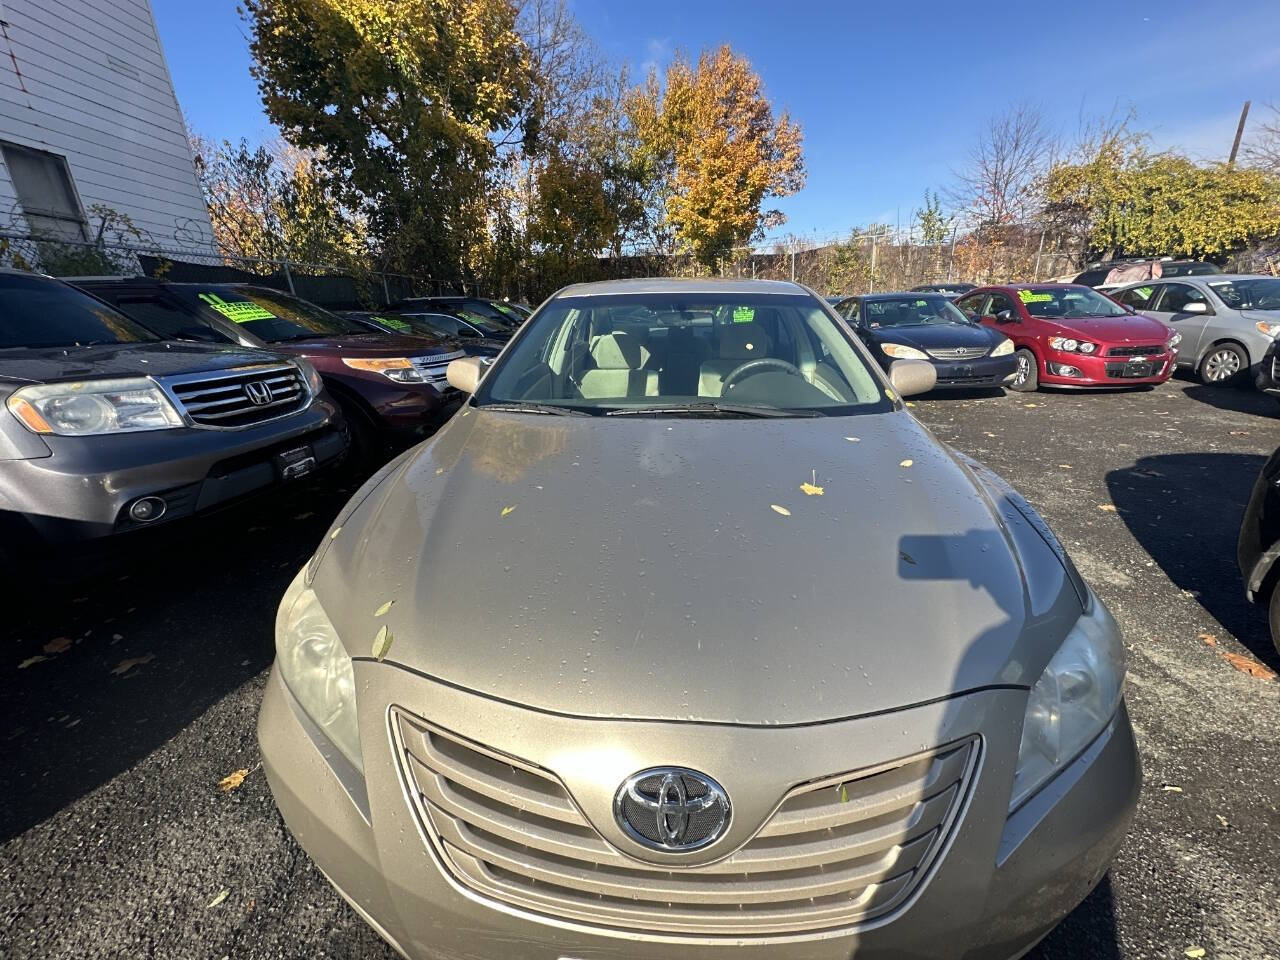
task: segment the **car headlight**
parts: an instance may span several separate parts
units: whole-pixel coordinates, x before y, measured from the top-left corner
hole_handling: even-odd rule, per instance
[[[998,357],[1010,355],[1014,352],[1014,344],[1012,340],[1006,338],[991,351],[991,357]]]
[[[371,372],[380,373],[393,381],[405,383],[423,383],[425,379],[408,358],[343,358],[344,365],[353,369]]]
[[[1083,341],[1068,337],[1054,336],[1048,338],[1049,345],[1056,350],[1067,352],[1077,352],[1087,354],[1091,354],[1097,349],[1097,345],[1088,341]]]
[[[1125,668],[1124,650],[1119,628],[1101,601],[1090,593],[1089,604],[1031,690],[1026,709],[1010,808],[1015,809],[1078,756],[1102,731],[1117,711],[1122,697]]]
[[[898,359],[915,359],[928,360],[927,354],[922,351],[906,345],[890,343],[881,344],[881,350],[888,356]]]
[[[1182,340],[1182,334],[1175,331],[1167,342],[1167,347],[1171,349],[1177,347]]]
[[[1267,336],[1276,337],[1280,334],[1280,322],[1272,321],[1258,321],[1255,325],[1257,330]]]
[[[281,603],[276,617],[276,640],[277,664],[285,684],[307,715],[357,769],[363,770],[357,723],[354,678],[351,660],[313,590],[305,585],[305,568],[292,582]]]
[[[302,357],[296,357],[295,361],[304,377],[312,395],[318,394],[323,388],[323,381],[316,367],[308,360]]]
[[[29,429],[38,434],[69,436],[86,436],[112,433],[147,431],[183,426],[182,417],[160,388],[148,378],[138,377],[35,385],[18,389],[6,401],[7,408]]]

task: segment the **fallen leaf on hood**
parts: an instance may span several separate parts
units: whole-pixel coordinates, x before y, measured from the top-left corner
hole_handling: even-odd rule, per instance
[[[338,526],[331,532],[329,540],[333,540],[337,538],[342,528]]]
[[[1173,785],[1164,785],[1161,790],[1165,792],[1179,793],[1179,794],[1183,793],[1183,789],[1179,786]]]
[[[382,661],[389,651],[393,637],[387,626],[384,624],[377,633],[374,640],[372,650],[372,654],[378,661]]]
[[[1205,948],[1198,946],[1190,946],[1184,952],[1184,956],[1191,958],[1200,958],[1204,957],[1206,953]]]
[[[1198,637],[1204,644],[1210,647],[1217,647],[1217,639],[1215,635],[1208,633],[1201,633]]]
[[[501,512],[501,517],[505,518],[507,516],[512,513],[516,509],[516,505],[512,505],[503,508]]]
[[[220,905],[228,898],[230,892],[228,888],[224,888],[207,904],[207,908],[214,908]]]
[[[843,439],[850,442],[860,442],[860,438],[852,436],[848,436]]]
[[[846,785],[842,783],[840,787],[840,798],[842,803],[847,803],[849,799]]]
[[[1227,651],[1221,651],[1220,654],[1225,661],[1238,670],[1260,679],[1275,679],[1277,674],[1268,667],[1252,657]]]
[[[36,663],[49,660],[51,658],[41,655],[35,655],[25,659],[18,665],[18,669],[25,669]]]
[[[1098,509],[1103,512],[1113,513],[1117,512],[1117,508],[1111,504],[1099,504]]]
[[[445,469],[443,466],[438,468],[437,469],[434,474],[438,476],[443,474]]]
[[[131,658],[125,659],[119,662],[116,667],[111,670],[111,674],[122,675],[137,666],[148,664],[154,660],[154,654],[149,653],[141,657]]]
[[[784,507],[776,504],[771,504],[770,506],[773,511],[783,516],[791,516],[791,511]]]
[[[249,771],[246,769],[240,769],[233,772],[220,780],[218,784],[218,789],[225,793],[229,793],[241,786],[247,776]]]
[[[389,600],[382,604],[374,613],[374,617],[380,617],[385,615],[393,606],[395,601],[394,600]]]
[[[807,495],[811,496],[816,495],[820,496],[824,495],[824,488],[807,482],[801,484],[800,490]]]
[[[899,466],[902,468],[910,468],[913,464],[913,459],[905,459],[900,462]]]
[[[50,641],[43,646],[44,653],[55,654],[63,652],[70,648],[71,644],[71,639],[64,637],[59,637]]]

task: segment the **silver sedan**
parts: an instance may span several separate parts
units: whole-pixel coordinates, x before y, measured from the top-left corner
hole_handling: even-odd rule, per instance
[[[472,397],[438,435],[390,464],[356,494],[284,596],[276,626],[277,655],[258,728],[268,781],[287,824],[326,877],[407,958],[726,960],[889,958],[1000,960],[1020,956],[1081,901],[1105,873],[1135,810],[1141,774],[1123,697],[1124,647],[1116,624],[1037,513],[1000,478],[936,440],[908,411],[901,397],[933,387],[932,364],[900,359],[884,374],[842,320],[810,290],[791,283],[662,280],[571,286],[543,304],[489,369],[475,357],[450,365],[449,382]]]
[[[1182,336],[1177,351],[1177,366],[1195,371],[1202,383],[1218,385],[1246,381],[1246,373],[1257,366],[1280,330],[1280,278],[1258,275],[1235,275],[1225,274],[1142,281],[1110,292],[1111,297],[1136,311],[1163,321]]]

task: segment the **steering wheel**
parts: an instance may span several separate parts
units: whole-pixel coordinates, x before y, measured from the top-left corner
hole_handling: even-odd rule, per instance
[[[747,361],[741,364],[725,376],[721,385],[721,391],[722,397],[728,389],[741,380],[761,372],[768,368],[777,368],[786,373],[799,377],[803,377],[802,372],[794,365],[786,361],[776,358],[761,358]]]

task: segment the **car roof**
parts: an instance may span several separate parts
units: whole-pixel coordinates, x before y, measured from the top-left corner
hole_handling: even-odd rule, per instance
[[[748,294],[800,294],[817,296],[803,286],[789,281],[720,279],[716,278],[638,278],[573,284],[563,288],[555,294],[556,298],[568,297],[684,293]]]
[[[935,290],[909,290],[907,291],[889,291],[856,295],[856,298],[866,301],[884,300],[900,298],[919,298],[925,296],[941,297],[947,299],[943,294]]]
[[[1232,274],[1206,274],[1182,276],[1150,278],[1146,280],[1134,281],[1117,288],[1121,290],[1160,283],[1176,282],[1181,283],[1189,282],[1198,283],[1217,284],[1227,281],[1261,279],[1277,279],[1267,274],[1254,274],[1234,273]]]

